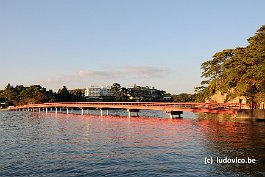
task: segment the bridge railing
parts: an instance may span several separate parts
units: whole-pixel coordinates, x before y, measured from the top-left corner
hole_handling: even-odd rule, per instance
[[[118,108],[127,107],[156,107],[164,107],[185,108],[196,108],[217,109],[245,109],[249,108],[249,105],[245,104],[235,103],[201,103],[187,102],[183,103],[173,102],[60,102],[56,103],[50,103],[38,104],[34,104],[19,106],[10,109],[29,108],[50,107],[81,107],[79,108],[86,107],[90,107],[88,106],[95,107],[114,107]]]
[[[244,109],[249,108],[249,105],[245,104],[235,103],[200,103],[188,102],[184,103],[170,102],[62,102],[58,103],[45,103],[45,105],[55,106],[56,105],[61,106],[66,105],[71,106],[71,105],[75,107],[82,106],[86,107],[87,106],[139,106],[144,107],[142,106],[149,107],[155,106],[164,107],[171,107],[190,108],[198,108],[217,109]]]

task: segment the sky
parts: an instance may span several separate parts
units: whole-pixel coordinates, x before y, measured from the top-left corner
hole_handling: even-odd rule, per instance
[[[163,89],[172,94],[187,93],[194,93],[194,87],[199,86],[202,80],[200,67],[201,63],[212,58],[215,53],[230,48],[243,47],[247,45],[247,39],[252,36],[265,22],[265,0],[224,0],[220,1],[204,0],[93,0],[0,0],[0,89],[4,89],[7,84],[28,86],[38,84],[46,88],[56,91],[64,85],[69,89],[84,88],[91,85],[100,86],[111,85],[116,82],[125,87],[130,87],[135,84]]]

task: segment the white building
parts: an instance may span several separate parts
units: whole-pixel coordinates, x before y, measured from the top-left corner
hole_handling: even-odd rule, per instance
[[[111,90],[111,86],[106,85],[108,86],[104,87],[101,87],[100,92],[100,96],[111,96],[112,94]]]
[[[97,87],[93,85],[89,86],[91,87],[86,87],[85,92],[85,96],[88,97],[97,98],[106,96],[110,96],[112,95],[111,92],[111,86],[101,87]]]

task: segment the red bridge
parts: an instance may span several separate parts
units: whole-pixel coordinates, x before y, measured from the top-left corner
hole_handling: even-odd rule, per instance
[[[84,115],[84,109],[97,109],[101,110],[101,115],[103,115],[103,110],[107,110],[107,116],[108,114],[108,110],[115,109],[126,109],[130,118],[133,111],[138,114],[139,110],[160,110],[165,112],[169,114],[172,119],[174,115],[180,115],[184,112],[194,112],[209,113],[232,114],[236,114],[238,110],[243,109],[249,109],[248,105],[244,104],[236,103],[197,103],[189,102],[185,103],[167,102],[59,102],[57,103],[31,104],[27,105],[13,107],[9,107],[10,112],[11,111],[45,111],[47,112],[54,109],[55,112],[62,112],[63,108],[68,115],[70,109],[76,108],[81,110],[81,114]]]

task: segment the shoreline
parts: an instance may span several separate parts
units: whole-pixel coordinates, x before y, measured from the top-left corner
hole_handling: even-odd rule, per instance
[[[0,111],[8,111],[8,109],[6,108],[4,109],[0,109]]]

